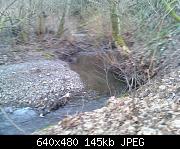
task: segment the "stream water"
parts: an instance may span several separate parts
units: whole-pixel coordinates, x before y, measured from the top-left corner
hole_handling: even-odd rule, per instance
[[[111,74],[105,74],[102,66],[98,59],[94,55],[88,54],[81,54],[76,57],[76,62],[70,64],[72,69],[78,73],[79,73],[81,78],[87,86],[87,90],[93,90],[97,92],[97,93],[101,96],[96,98],[98,99],[93,99],[89,100],[82,97],[78,98],[77,99],[72,101],[63,107],[46,115],[45,117],[40,117],[37,113],[36,111],[29,107],[20,108],[12,107],[3,107],[3,108],[7,115],[6,115],[1,112],[0,113],[0,134],[6,135],[23,134],[23,133],[13,126],[7,118],[6,116],[7,116],[19,127],[23,130],[24,130],[26,134],[29,134],[35,131],[49,126],[50,125],[56,124],[61,120],[68,115],[73,115],[81,112],[85,112],[94,110],[100,108],[104,106],[110,94],[120,94],[123,89],[124,85],[120,82],[116,80],[115,79]]]
[[[73,115],[81,112],[85,112],[94,110],[102,107],[105,105],[107,98],[108,97],[106,97],[95,100],[88,101],[82,99],[76,100],[72,103],[68,104],[62,108],[60,108],[57,110],[48,114],[44,117],[40,117],[33,109],[29,107],[23,108],[16,108],[8,107],[4,108],[4,109],[8,115],[9,118],[19,127],[25,131],[25,134],[29,134],[39,129],[41,129],[49,126],[50,125],[56,124],[61,120],[68,115]],[[3,135],[9,135],[22,134],[24,133],[20,131],[10,123],[3,113],[0,113],[0,134]]]

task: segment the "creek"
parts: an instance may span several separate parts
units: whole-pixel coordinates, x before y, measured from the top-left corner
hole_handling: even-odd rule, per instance
[[[23,134],[23,132],[19,130],[8,120],[6,116],[7,116],[19,127],[24,130],[25,134],[29,134],[33,132],[58,123],[62,119],[69,115],[74,115],[78,113],[90,111],[101,108],[101,107],[105,106],[106,102],[110,95],[120,95],[124,87],[124,84],[118,81],[114,78],[112,74],[104,72],[104,69],[102,64],[97,57],[93,54],[81,53],[76,56],[76,60],[70,64],[71,69],[78,73],[86,86],[87,90],[91,90],[96,92],[98,96],[94,99],[85,99],[87,98],[82,96],[78,98],[73,100],[69,103],[55,111],[53,111],[43,117],[40,117],[37,112],[33,109],[29,107],[18,108],[14,107],[3,107],[4,111],[5,111],[6,115],[0,112],[0,134],[5,135],[12,135]]]

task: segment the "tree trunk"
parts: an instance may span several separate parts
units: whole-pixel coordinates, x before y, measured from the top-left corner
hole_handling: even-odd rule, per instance
[[[113,39],[117,48],[120,49],[124,50],[123,51],[123,52],[128,53],[130,53],[130,51],[123,38],[120,32],[121,32],[120,25],[120,19],[118,15],[118,2],[117,4],[116,0],[109,0],[110,6],[110,13],[112,28],[112,33]]]
[[[60,23],[58,28],[57,35],[59,37],[61,37],[65,30],[64,25],[65,25],[66,17],[66,16],[69,12],[69,7],[71,3],[71,0],[67,0],[64,4],[64,7],[62,16],[60,20]]]

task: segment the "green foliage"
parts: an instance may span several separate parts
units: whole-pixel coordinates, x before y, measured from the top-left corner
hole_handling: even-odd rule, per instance
[[[177,3],[177,0],[171,1],[169,3],[164,0],[163,0],[165,7],[166,11],[169,12],[172,17],[178,22],[180,22],[180,16],[176,14],[175,10],[171,7],[171,4],[175,3],[176,1]]]
[[[48,52],[44,52],[42,55],[48,60],[49,60],[53,59],[55,55],[52,53]]]

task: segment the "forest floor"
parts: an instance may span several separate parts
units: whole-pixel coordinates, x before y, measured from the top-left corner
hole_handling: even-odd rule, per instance
[[[160,60],[162,62],[161,67],[154,78],[150,80],[144,85],[130,95],[126,97],[117,98],[112,96],[108,101],[105,107],[89,112],[82,113],[78,115],[74,116],[70,116],[59,122],[59,124],[34,133],[32,134],[62,134],[71,135],[78,134],[76,135],[87,134],[87,135],[94,134],[108,134],[117,135],[128,134],[149,135],[176,134],[180,134],[180,54],[179,43],[180,39],[178,35],[176,35],[169,38],[167,42],[163,48],[162,53]],[[138,54],[142,54],[142,51],[135,51],[136,57]]]

